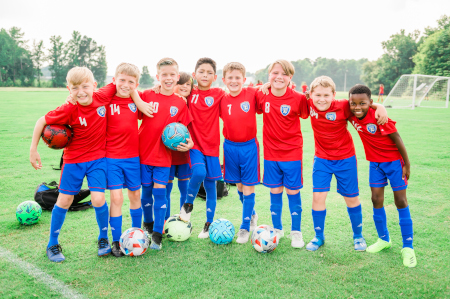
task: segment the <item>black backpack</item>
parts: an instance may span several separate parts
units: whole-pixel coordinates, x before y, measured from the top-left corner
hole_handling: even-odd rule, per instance
[[[220,181],[216,181],[217,199],[221,199],[223,197],[228,196],[229,190],[228,184],[223,181],[219,180]],[[203,185],[203,181],[200,186],[199,190],[197,194],[197,197],[202,198],[200,199],[206,200],[206,192]]]
[[[34,196],[36,202],[45,210],[49,210],[51,211],[56,203],[59,193],[59,189],[58,185],[54,180],[48,184],[44,182],[37,186]],[[69,207],[69,211],[78,211],[88,209],[93,207],[91,201],[82,201],[90,195],[90,189],[82,189],[79,193],[75,195],[72,205]]]

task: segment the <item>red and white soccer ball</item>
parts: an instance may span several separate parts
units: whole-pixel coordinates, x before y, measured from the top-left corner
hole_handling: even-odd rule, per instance
[[[150,242],[148,237],[146,233],[142,229],[133,227],[134,228],[127,229],[121,236],[119,242],[121,251],[126,255],[131,256],[138,256],[143,255],[146,251],[148,247]]]
[[[251,237],[251,241],[253,246],[255,250],[261,253],[267,253],[271,252],[275,250],[279,242],[278,237],[274,229],[267,225],[259,225],[253,232]]]

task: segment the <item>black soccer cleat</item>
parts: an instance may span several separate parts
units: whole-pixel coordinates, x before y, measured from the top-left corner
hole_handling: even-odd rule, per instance
[[[116,241],[112,242],[112,247],[111,254],[116,257],[123,257],[124,255],[125,254],[121,251],[120,246],[120,245],[119,241]]]
[[[58,244],[48,247],[46,251],[48,259],[53,262],[63,262],[65,259],[64,255],[62,253],[62,249],[60,245]]]
[[[152,236],[153,230],[154,222],[148,222],[150,223],[143,222],[143,229],[147,234],[149,238]]]
[[[202,231],[198,236],[198,238],[200,238],[204,239],[209,238],[209,228],[211,224],[210,222],[206,222]]]
[[[152,237],[150,248],[156,250],[161,250],[162,246],[162,234],[158,232],[153,232]]]
[[[102,239],[98,240],[98,256],[105,256],[110,254],[111,252],[111,247],[107,238],[100,238]]]

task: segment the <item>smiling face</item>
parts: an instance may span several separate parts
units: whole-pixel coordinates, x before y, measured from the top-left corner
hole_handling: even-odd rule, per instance
[[[124,98],[128,98],[132,95],[131,94],[138,86],[139,85],[136,77],[127,75],[125,74],[118,74],[117,78],[115,77],[113,78],[113,82],[116,86],[117,93],[115,94],[119,97]]]
[[[335,94],[333,92],[331,87],[324,87],[319,85],[314,88],[310,96],[312,100],[315,107],[320,111],[325,111],[330,107],[333,100],[334,100]]]
[[[269,81],[271,85],[271,88],[275,89],[280,90],[286,89],[290,82],[292,78],[292,76],[287,75],[280,64],[276,63],[273,67],[269,74]]]
[[[203,63],[205,64],[201,64],[193,74],[193,78],[197,80],[198,85],[199,89],[209,89],[212,83],[217,79],[217,75],[216,75],[212,66],[208,63]]]
[[[373,100],[369,98],[367,94],[363,93],[364,94],[350,94],[349,102],[351,111],[358,119],[362,119],[365,117],[373,102]]]
[[[233,70],[226,73],[224,78],[222,78],[223,83],[226,85],[230,92],[230,94],[234,96],[239,94],[242,90],[244,82],[245,84],[246,79],[243,75],[241,71],[237,70]]]
[[[80,84],[74,85],[70,83],[67,87],[68,88],[73,99],[77,101],[80,105],[86,106],[92,103],[92,97],[98,83],[87,80]]]
[[[176,85],[174,92],[186,98],[190,95],[192,89],[191,80],[189,80],[183,84],[179,85],[181,84]]]
[[[156,76],[158,80],[161,84],[161,89],[162,93],[166,92],[171,93],[174,89],[180,77],[177,66],[175,65],[164,65],[159,68],[157,76]]]

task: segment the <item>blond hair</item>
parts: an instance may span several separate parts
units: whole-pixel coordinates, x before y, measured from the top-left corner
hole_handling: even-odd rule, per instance
[[[285,73],[289,76],[293,76],[295,72],[295,69],[293,65],[289,61],[281,59],[277,60],[269,65],[268,72],[270,73],[275,65],[275,64],[279,64],[282,68]]]
[[[74,85],[79,85],[82,83],[86,82],[90,82],[94,83],[95,82],[93,72],[86,67],[73,67],[68,73],[66,77],[67,85],[71,84]]]
[[[331,88],[333,94],[335,93],[336,89],[335,83],[334,82],[330,77],[326,76],[321,76],[314,79],[310,86],[310,93],[313,93],[315,87],[321,86],[325,88]]]
[[[159,61],[158,60],[157,67],[157,71],[159,74],[160,69],[162,66],[171,65],[176,66],[176,68],[178,73],[178,65],[176,61],[174,59],[170,58],[164,58]]]
[[[134,65],[129,63],[124,62],[122,63],[121,63],[117,66],[115,74],[115,78],[117,79],[118,75],[121,74],[122,74],[134,77],[138,80],[136,81],[139,82],[140,76],[140,71],[138,67]]]
[[[226,64],[223,69],[223,78],[225,78],[227,72],[231,72],[235,70],[237,70],[241,72],[244,78],[245,78],[246,70],[243,64],[242,64],[238,62],[231,62],[227,64]]]

